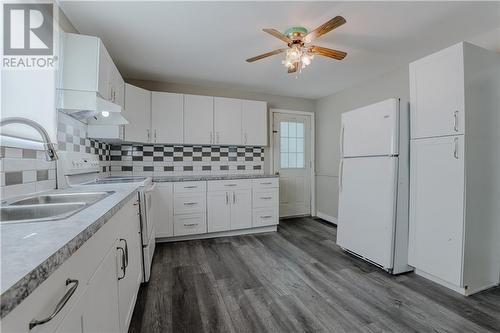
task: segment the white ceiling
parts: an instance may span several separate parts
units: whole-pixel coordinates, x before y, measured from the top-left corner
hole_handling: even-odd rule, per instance
[[[386,72],[439,49],[498,28],[500,2],[272,2],[101,2],[84,2],[62,1],[61,7],[77,30],[82,33],[101,37],[124,77],[193,84],[221,84],[233,88],[291,96],[314,98],[325,96]],[[318,57],[298,76],[287,74],[281,62],[283,54],[250,64],[245,62],[246,58],[285,46],[283,42],[261,31],[262,28],[276,28],[281,31],[293,25],[301,25],[311,30],[336,15],[345,16],[347,23],[317,40],[315,44],[348,52],[346,59],[341,61]]]

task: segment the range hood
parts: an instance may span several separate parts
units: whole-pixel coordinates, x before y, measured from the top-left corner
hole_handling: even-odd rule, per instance
[[[77,119],[86,121],[90,124],[115,125],[121,125],[128,124],[128,122],[121,114],[122,109],[120,105],[111,102],[100,97],[98,93],[93,91],[84,91],[76,90],[58,89],[58,109],[63,112]],[[108,114],[108,116],[104,118],[103,114]]]

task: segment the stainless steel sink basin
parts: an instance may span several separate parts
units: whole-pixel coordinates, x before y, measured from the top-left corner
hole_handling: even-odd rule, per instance
[[[1,223],[11,223],[30,222],[52,220],[56,220],[68,217],[83,209],[88,205],[82,202],[76,202],[74,203],[44,204],[38,205],[30,205],[8,206],[1,207],[0,212],[0,219]]]
[[[115,191],[104,191],[102,192],[66,193],[56,193],[39,195],[26,198],[4,204],[0,208],[0,221],[2,224],[7,223],[15,223],[36,222],[57,220],[67,218],[76,213],[92,205],[110,195]]]
[[[9,206],[28,205],[48,204],[65,203],[69,203],[82,202],[86,204],[91,204],[96,202],[104,198],[113,193],[114,192],[88,192],[84,193],[62,193],[50,194],[34,196],[23,199],[10,203]]]

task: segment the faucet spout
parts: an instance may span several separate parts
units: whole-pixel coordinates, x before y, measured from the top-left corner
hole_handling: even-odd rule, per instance
[[[0,127],[5,125],[12,124],[21,124],[29,126],[35,129],[39,133],[43,140],[44,146],[46,153],[46,159],[49,161],[53,161],[58,159],[58,156],[56,150],[53,145],[47,132],[41,125],[34,121],[26,118],[18,117],[8,117],[0,120]]]

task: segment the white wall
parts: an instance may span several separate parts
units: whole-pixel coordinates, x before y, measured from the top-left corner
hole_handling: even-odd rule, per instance
[[[336,218],[338,209],[338,179],[340,124],[340,115],[344,112],[392,97],[400,97],[403,104],[409,100],[409,76],[408,65],[396,70],[365,82],[361,84],[323,98],[317,99],[316,104],[316,198],[318,216]]]

